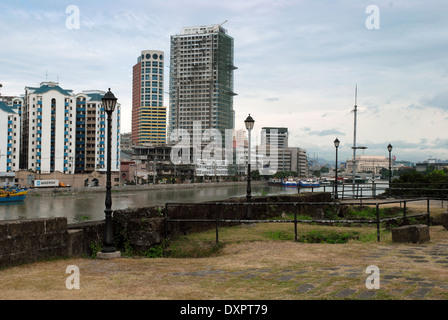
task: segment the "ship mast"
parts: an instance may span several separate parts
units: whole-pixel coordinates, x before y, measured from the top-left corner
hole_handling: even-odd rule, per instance
[[[354,130],[353,150],[353,184],[355,184],[356,163],[356,138],[357,120],[357,85],[356,83],[355,90],[355,103],[353,113],[354,111]]]

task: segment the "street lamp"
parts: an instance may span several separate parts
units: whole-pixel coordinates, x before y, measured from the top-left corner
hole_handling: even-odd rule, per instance
[[[391,144],[389,142],[389,146],[388,144],[387,148],[389,152],[389,197],[391,194],[391,189],[390,191],[391,185],[391,176],[392,178],[391,169],[391,152],[393,148]]]
[[[111,151],[112,147],[111,138],[111,131],[112,113],[114,112],[117,101],[117,99],[110,90],[110,87],[109,90],[102,99],[102,105],[107,114],[107,172],[106,191],[105,208],[106,223],[104,233],[103,244],[103,248],[101,252],[107,254],[116,252],[114,245],[114,240],[112,222],[112,215],[111,178]]]
[[[254,125],[254,120],[250,115],[245,119],[245,124],[247,131],[248,129],[248,163],[247,184],[247,194],[246,196],[247,202],[251,202],[251,149],[251,130],[253,129]],[[251,215],[250,206],[248,206],[247,213],[247,217],[251,219]]]
[[[338,199],[338,192],[337,188],[338,184],[338,178],[337,174],[338,166],[338,149],[340,142],[337,137],[335,141],[334,140],[334,144],[336,151],[335,168],[335,199]]]

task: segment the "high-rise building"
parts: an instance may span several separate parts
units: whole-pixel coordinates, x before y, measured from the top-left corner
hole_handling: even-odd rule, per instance
[[[206,129],[218,129],[224,138],[225,130],[234,128],[234,112],[233,108],[234,86],[233,76],[235,68],[234,63],[234,40],[221,25],[202,26],[183,28],[180,34],[171,36],[170,79],[170,101],[169,134],[176,129],[186,129],[193,139],[193,121],[201,121],[202,131]]]
[[[5,173],[11,173],[17,171],[19,168],[20,142],[20,120],[19,109],[15,106],[9,105],[1,100],[0,101],[0,174]]]
[[[106,171],[106,114],[100,100],[104,95],[105,91],[87,91],[74,95],[72,90],[62,89],[57,82],[42,82],[39,87],[25,87],[25,95],[21,113],[21,149],[20,168],[40,173],[49,173],[57,171],[67,174],[78,173],[84,173],[96,171]],[[112,124],[112,171],[118,171],[120,167],[119,150],[120,106],[118,103],[113,115]]]
[[[64,161],[64,164],[69,168],[74,164],[75,173],[87,173],[95,171],[106,172],[106,158],[107,154],[106,150],[107,140],[107,114],[102,106],[102,99],[106,92],[95,90],[88,90],[72,96],[71,103],[76,113],[76,120],[74,128],[75,132],[75,154],[69,154],[68,163]],[[112,171],[118,171],[120,167],[120,159],[119,155],[120,151],[120,131],[121,107],[118,102],[116,108],[112,116],[112,136],[111,153],[112,157],[111,161]]]
[[[288,148],[288,128],[282,127],[263,127],[262,130],[261,143],[264,144],[269,145],[273,143],[277,145],[279,151],[280,153],[282,149],[287,148]]]
[[[153,145],[160,145],[166,143],[166,121],[167,113],[164,104],[164,52],[155,50],[144,50],[137,59],[137,63],[133,68],[132,101],[132,142],[137,145],[142,145],[146,144]]]
[[[274,164],[279,171],[284,171],[289,170],[288,161],[286,152],[286,148],[288,148],[288,129],[283,127],[262,127],[261,144],[264,145],[276,145],[278,152],[278,160]]]

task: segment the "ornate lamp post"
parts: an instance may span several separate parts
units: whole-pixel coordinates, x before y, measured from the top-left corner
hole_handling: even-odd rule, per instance
[[[338,167],[338,149],[340,142],[337,137],[335,141],[334,140],[334,144],[336,151],[335,168],[335,199],[338,199],[338,189],[337,191],[338,183],[338,177],[337,173]]]
[[[102,99],[102,105],[108,116],[107,119],[107,174],[106,189],[105,208],[106,223],[104,232],[103,245],[102,253],[108,254],[117,252],[114,246],[114,240],[112,222],[112,215],[111,178],[111,153],[112,145],[111,140],[112,132],[112,120],[111,118],[116,106],[117,99],[110,90],[110,87],[109,90]]]
[[[247,194],[246,196],[247,202],[251,202],[251,130],[253,129],[254,125],[254,120],[250,115],[245,119],[245,124],[247,131],[248,129],[248,162],[247,183]],[[251,213],[250,206],[248,206],[247,213],[247,217],[251,219]]]
[[[390,191],[391,185],[391,176],[392,178],[391,169],[391,152],[393,148],[393,147],[389,142],[389,145],[387,147],[389,154],[389,197],[391,194],[391,189]]]

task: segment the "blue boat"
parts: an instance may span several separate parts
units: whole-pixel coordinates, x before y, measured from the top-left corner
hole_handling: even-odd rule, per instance
[[[320,182],[314,179],[303,179],[299,181],[299,185],[300,187],[309,188],[320,187]]]
[[[9,187],[7,188],[1,188],[0,191],[0,203],[13,202],[17,202],[24,201],[26,197],[28,190],[25,188],[19,188]]]
[[[299,182],[296,180],[289,178],[290,179],[286,179],[282,181],[282,186],[285,187],[297,187],[299,186]]]

